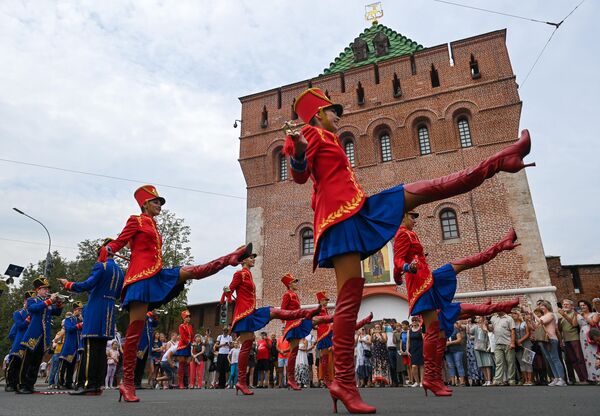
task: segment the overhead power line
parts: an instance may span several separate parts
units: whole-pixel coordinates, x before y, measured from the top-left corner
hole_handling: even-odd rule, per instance
[[[465,8],[476,10],[489,13],[501,15],[514,18],[545,24],[553,26],[557,28],[562,24],[562,21],[558,23],[550,22],[522,16],[511,14],[473,6],[463,4],[444,0],[431,0],[436,2],[455,6]]]
[[[156,186],[186,191],[199,193],[229,198],[244,200],[246,199],[245,197],[198,189],[186,187],[164,184],[157,183],[150,181],[144,181],[133,179],[114,176],[96,173],[63,168],[58,167],[27,162],[1,158],[0,161],[4,162],[17,164],[53,170],[76,174],[85,175],[129,182],[143,184],[151,183]]]
[[[39,242],[23,240],[4,238],[0,237],[0,241],[14,242],[19,243],[35,245],[48,246],[47,242]],[[78,248],[67,246],[58,245],[54,244],[53,247],[63,248],[67,249],[78,250]]]

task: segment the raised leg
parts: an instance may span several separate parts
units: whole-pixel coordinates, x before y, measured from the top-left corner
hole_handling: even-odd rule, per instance
[[[430,180],[424,180],[404,185],[405,195],[405,212],[409,211],[420,205],[444,199],[471,191],[500,171],[514,173],[528,166],[535,166],[535,163],[529,164],[524,164],[523,159],[530,152],[531,142],[528,130],[522,130],[520,139],[511,145],[475,166],[443,177]]]
[[[179,283],[183,283],[188,280],[192,279],[199,280],[214,274],[228,266],[235,266],[241,263],[241,262],[252,254],[252,242],[247,245],[239,248],[233,252],[205,264],[194,266],[185,266],[180,269]]]
[[[510,229],[508,233],[499,241],[482,252],[468,257],[452,261],[451,264],[456,273],[482,265],[494,259],[500,252],[512,250],[521,244],[515,244],[517,237],[516,233],[514,229]]]

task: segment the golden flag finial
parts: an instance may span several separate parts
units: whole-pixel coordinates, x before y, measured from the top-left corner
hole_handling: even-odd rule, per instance
[[[384,13],[382,7],[381,2],[377,2],[375,3],[369,4],[365,6],[365,20],[369,21],[373,21],[373,25],[374,25],[378,24],[377,19],[383,17]]]

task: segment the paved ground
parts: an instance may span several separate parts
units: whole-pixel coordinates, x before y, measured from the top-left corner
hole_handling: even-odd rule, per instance
[[[101,415],[105,416],[128,415],[152,416],[259,415],[331,415],[332,406],[327,389],[308,389],[298,392],[275,389],[258,389],[253,397],[236,396],[233,390],[144,390],[139,392],[140,403],[117,403],[118,391],[111,390],[98,397],[73,397],[65,394],[53,395],[17,395],[0,391],[0,416],[24,416],[73,415],[84,416]],[[410,415],[427,413],[431,415],[442,415],[514,416],[521,415],[536,416],[542,414],[587,416],[600,414],[598,398],[600,394],[600,386],[576,386],[563,388],[533,387],[455,388],[455,396],[448,398],[425,396],[422,389],[406,388],[362,389],[361,393],[368,403],[377,406],[377,413],[385,415]],[[340,414],[347,414],[345,408],[339,403]]]

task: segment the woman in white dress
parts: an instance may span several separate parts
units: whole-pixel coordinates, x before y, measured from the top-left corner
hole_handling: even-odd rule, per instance
[[[299,386],[305,388],[309,386],[310,380],[310,370],[308,362],[307,348],[308,344],[307,340],[304,338],[300,340],[299,345],[298,353],[296,358],[295,371],[295,378]]]
[[[582,299],[578,304],[581,313],[577,317],[580,329],[580,340],[584,358],[588,374],[588,382],[600,382],[600,369],[595,367],[595,354],[598,350],[598,345],[590,344],[588,340],[588,333],[592,327],[599,327],[600,315],[596,312],[592,312],[592,308],[590,303]]]

